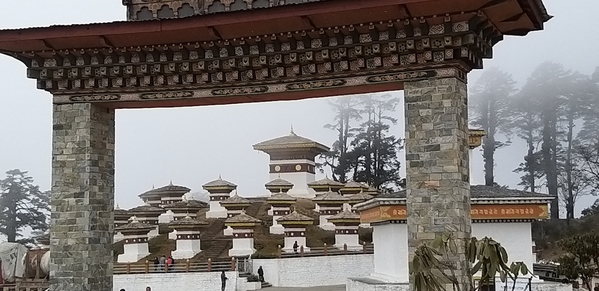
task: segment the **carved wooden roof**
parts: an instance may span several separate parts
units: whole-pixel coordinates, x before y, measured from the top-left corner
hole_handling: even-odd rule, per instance
[[[342,188],[345,184],[335,181],[327,177],[324,178],[313,182],[308,183],[307,185],[311,187],[314,186],[334,186],[337,188]]]
[[[232,205],[248,205],[248,207],[251,203],[251,201],[238,195],[233,195],[227,199],[220,202],[221,205],[226,208],[227,206]]]
[[[319,195],[312,200],[316,202],[316,203],[323,202],[336,202],[341,203],[349,201],[349,199],[343,196],[336,192],[331,191],[321,195]]]
[[[188,200],[186,199],[184,200],[169,204],[163,206],[164,209],[196,209],[207,208],[208,204],[205,202],[197,200]]]
[[[169,227],[175,228],[196,227],[202,227],[208,225],[209,223],[205,221],[200,220],[196,218],[192,218],[188,216],[185,217],[177,220],[175,220],[169,223]]]
[[[172,182],[168,185],[147,191],[139,195],[140,198],[143,198],[151,196],[155,196],[159,197],[166,196],[178,195],[182,196],[184,194],[188,193],[191,189],[184,186],[174,185],[173,186]]]
[[[161,213],[165,212],[164,208],[147,205],[141,205],[128,210],[131,213],[153,213],[158,215]]]
[[[355,213],[351,211],[346,210],[339,213],[328,218],[329,221],[344,220],[342,221],[351,220],[357,220],[359,223],[360,215]]]
[[[293,197],[286,193],[278,193],[266,198],[267,202],[280,201],[285,201],[292,202],[297,201],[297,198]]]
[[[293,183],[290,182],[286,180],[279,178],[277,178],[265,184],[266,189],[267,188],[288,187],[290,188],[293,187]]]
[[[300,149],[311,149],[316,151],[323,152],[330,150],[328,147],[317,142],[304,137],[299,136],[292,130],[289,135],[284,136],[261,142],[253,145],[254,150],[267,151],[279,149],[291,149],[295,148]]]
[[[540,0],[341,0],[313,1],[299,5],[287,5],[289,0],[269,1],[268,8],[169,19],[58,26],[0,31],[0,52],[20,60],[28,67],[27,76],[37,80],[38,88],[53,93],[54,103],[100,102],[111,108],[167,107],[286,100],[403,89],[403,82],[435,78],[455,77],[463,80],[468,71],[482,67],[483,59],[492,57],[492,47],[506,35],[524,35],[531,31],[542,29],[549,16]],[[218,2],[229,8],[244,3],[228,0]]]
[[[295,211],[293,211],[293,212],[285,216],[281,217],[277,219],[277,222],[312,222],[315,220],[314,219],[308,216],[299,213]]]
[[[202,186],[204,189],[208,190],[211,188],[225,187],[227,188],[236,189],[237,187],[237,185],[231,182],[224,180],[219,176],[220,177],[216,180],[211,181],[207,183]]]
[[[233,217],[226,219],[225,223],[229,224],[230,223],[245,223],[258,224],[262,222],[262,221],[258,219],[248,215],[244,212],[241,213]]]

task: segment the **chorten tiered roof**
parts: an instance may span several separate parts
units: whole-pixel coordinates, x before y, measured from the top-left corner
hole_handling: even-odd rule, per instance
[[[123,233],[123,234],[131,232],[142,232],[146,231],[148,232],[154,229],[157,229],[155,225],[146,224],[138,221],[136,216],[132,216],[128,224],[116,228],[113,230]]]
[[[345,186],[345,184],[338,182],[328,178],[329,177],[324,177],[326,178],[309,183],[308,182],[308,186],[318,192],[333,191],[338,191]]]
[[[154,214],[158,215],[166,211],[163,208],[159,207],[152,206],[148,204],[143,204],[145,205],[138,206],[128,210],[130,213],[139,214],[141,213],[146,214]]]
[[[204,221],[197,219],[192,218],[189,216],[185,216],[187,217],[177,220],[173,221],[169,224],[169,228],[176,229],[197,229],[208,225],[208,223]]]
[[[160,197],[165,196],[177,196],[177,195],[181,196],[189,192],[191,189],[186,187],[177,185],[173,185],[172,182],[165,186],[158,188],[149,190],[139,195],[139,197],[143,199],[148,197],[151,196],[156,196]]]
[[[299,224],[310,225],[314,223],[314,219],[313,218],[299,213],[295,210],[289,214],[278,219],[277,220],[278,223],[282,225],[286,225],[288,224],[295,225]]]
[[[267,189],[272,193],[286,192],[293,188],[294,184],[286,180],[279,178],[277,178],[265,184],[266,189]]]
[[[251,201],[236,194],[225,200],[220,202],[221,205],[226,208],[229,207],[240,206],[242,207],[251,205]]]
[[[339,213],[335,215],[328,218],[328,221],[335,224],[342,223],[350,223],[359,224],[360,222],[360,215],[355,213],[351,211],[346,210],[344,211]]]
[[[296,149],[300,149],[309,150],[319,153],[329,151],[329,148],[326,146],[317,142],[304,137],[298,136],[291,128],[290,134],[286,136],[276,138],[258,143],[252,146],[254,149],[266,152],[282,150]]]
[[[244,212],[241,213],[233,217],[226,219],[225,224],[227,226],[229,226],[233,228],[238,227],[253,227],[262,223],[262,221],[258,219],[248,215]]]
[[[185,196],[182,201],[177,202],[167,205],[164,206],[164,209],[171,210],[175,209],[180,210],[190,210],[197,211],[203,208],[207,208],[208,204],[205,202],[197,200],[190,199],[186,199]]]
[[[344,195],[354,194],[362,192],[366,192],[369,191],[369,186],[363,183],[358,182],[354,181],[350,181],[344,185],[344,187],[339,190],[340,193]]]
[[[324,194],[320,195],[312,200],[318,204],[341,204],[345,203],[349,201],[349,198],[347,198],[343,196],[336,192],[331,191]]]
[[[269,197],[266,199],[268,203],[276,201],[278,202],[283,201],[287,201],[293,203],[298,200],[297,199],[297,198],[291,196],[285,193],[279,193]]]
[[[363,202],[371,199],[375,197],[364,192],[360,192],[349,197],[349,203],[351,204],[355,204]]]
[[[224,180],[220,175],[219,178],[216,180],[211,181],[207,183],[202,186],[205,190],[209,192],[213,192],[216,190],[223,190],[231,192],[237,188],[237,185],[231,182]]]

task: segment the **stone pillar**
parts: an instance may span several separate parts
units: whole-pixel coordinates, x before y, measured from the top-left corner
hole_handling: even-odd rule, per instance
[[[470,207],[468,132],[467,90],[465,82],[455,77],[450,77],[405,83],[405,97],[407,185],[408,239],[410,254],[422,243],[431,242],[438,236],[444,233],[452,233],[458,245],[458,253],[450,258],[449,262],[455,264],[455,271],[463,290],[466,290],[470,279],[469,272],[470,267],[465,255],[465,242],[471,234]],[[446,288],[452,289],[451,283]]]
[[[87,103],[55,105],[53,109],[53,143],[51,205],[52,214],[50,232],[51,239],[50,272],[50,291],[72,290],[93,291],[113,291],[112,276],[113,264],[112,245],[113,241],[114,177],[115,116],[114,110]]]

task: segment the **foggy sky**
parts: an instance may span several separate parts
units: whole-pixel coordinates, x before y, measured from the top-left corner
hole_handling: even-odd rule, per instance
[[[166,109],[119,110],[116,114],[116,174],[115,197],[121,208],[130,208],[141,203],[137,195],[152,188],[172,183],[190,187],[193,192],[201,191],[201,185],[220,176],[239,185],[238,193],[244,197],[267,194],[264,184],[268,181],[268,155],[252,150],[253,143],[288,134],[292,124],[297,134],[331,146],[336,134],[322,126],[332,121],[333,113],[327,105],[327,98],[309,100],[221,106]],[[525,37],[508,37],[494,48],[494,59],[485,61],[485,68],[496,66],[512,74],[520,88],[536,66],[546,60],[562,63],[567,68],[589,75],[599,63],[599,38],[596,31],[595,13],[599,10],[599,0],[544,0],[549,13],[555,17],[546,24],[544,31],[532,33]],[[13,59],[0,54],[0,179],[5,177],[4,172],[16,168],[28,171],[43,191],[51,188],[51,158],[52,110],[50,93],[36,89],[35,80],[26,78],[26,66]],[[0,29],[45,26],[56,24],[107,22],[125,19],[125,9],[120,0],[90,0],[16,1],[0,0]],[[516,188],[520,175],[511,172],[522,160],[526,150],[522,142],[514,138],[512,146],[497,151],[496,182]],[[481,152],[476,150],[472,164],[474,174],[471,180],[473,184],[484,183]],[[594,201],[596,197],[583,197],[577,204],[577,213]],[[473,85],[483,70],[470,72],[468,84]],[[395,134],[403,137],[403,124],[393,128]],[[403,123],[403,109],[399,107],[395,116]],[[402,97],[402,92],[392,92],[395,96]]]

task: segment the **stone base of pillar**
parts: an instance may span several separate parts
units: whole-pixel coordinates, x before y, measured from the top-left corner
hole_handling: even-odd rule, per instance
[[[375,274],[362,278],[348,278],[345,291],[378,291],[382,290],[387,291],[410,291],[409,283],[405,282],[394,282],[385,278],[380,277]],[[531,283],[531,290],[543,290],[566,291],[572,291],[572,285],[555,282],[537,281],[533,280]]]
[[[206,218],[211,219],[227,218],[227,213],[226,209],[223,211],[220,210],[216,211],[210,211],[206,212]]]
[[[150,254],[147,243],[143,243],[139,244],[124,244],[124,253],[118,256],[117,263],[128,263],[137,262],[143,258],[149,256]]]
[[[363,278],[348,278],[346,285],[346,291],[375,291],[379,290],[392,291],[410,291],[409,283],[401,283],[387,282],[376,277],[371,276]]]
[[[227,227],[227,228],[223,230],[223,235],[226,236],[232,236],[233,234],[233,229],[231,227]]]
[[[284,230],[285,230],[283,226],[281,225],[272,225],[269,229],[269,233],[272,234],[284,234]]]
[[[176,250],[172,252],[172,257],[175,259],[186,259],[194,257],[197,254],[201,252],[201,240],[178,239],[176,245]]]

